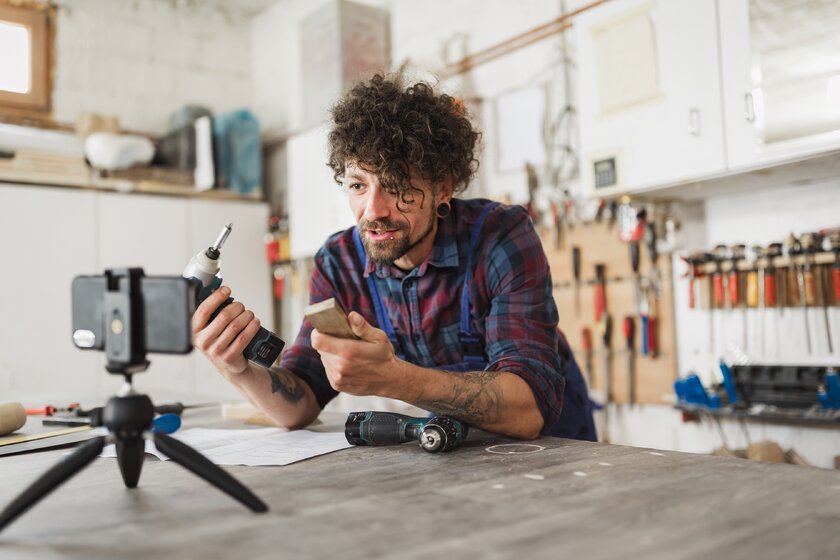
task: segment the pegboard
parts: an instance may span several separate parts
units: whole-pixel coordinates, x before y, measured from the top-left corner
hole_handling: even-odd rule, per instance
[[[609,362],[612,373],[612,403],[629,403],[629,361],[632,357],[635,368],[635,404],[662,404],[669,401],[677,374],[671,258],[669,254],[660,254],[658,260],[661,282],[661,297],[657,300],[650,298],[651,312],[657,319],[658,352],[656,356],[642,356],[642,329],[635,298],[636,282],[631,266],[629,245],[619,240],[617,227],[605,221],[576,224],[563,230],[562,243],[557,243],[552,231],[542,231],[541,238],[550,265],[554,289],[554,296],[559,312],[559,327],[564,332],[594,396],[603,396],[605,388],[605,366],[606,354],[599,326],[595,319],[595,264],[605,264],[606,280],[606,310],[612,318],[611,356]],[[576,313],[572,252],[574,246],[579,247],[581,252],[580,313]],[[622,327],[626,316],[633,317],[636,333],[633,353],[628,351]],[[592,334],[592,363],[591,382],[588,376],[586,354],[583,349],[582,330],[588,327]],[[641,241],[639,274],[650,279],[652,267],[648,250]]]

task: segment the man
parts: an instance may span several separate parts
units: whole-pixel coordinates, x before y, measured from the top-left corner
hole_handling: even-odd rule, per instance
[[[344,189],[358,226],[332,235],[317,254],[310,289],[311,303],[334,297],[349,312],[348,319],[359,340],[340,339],[318,332],[305,320],[293,345],[284,353],[279,366],[268,370],[247,362],[241,353],[259,327],[259,321],[240,302],[228,306],[208,325],[209,316],[231,292],[223,287],[201,305],[193,318],[194,343],[229,381],[273,419],[290,428],[306,427],[338,392],[396,398],[435,413],[448,414],[484,430],[527,439],[544,434],[595,440],[594,425],[581,373],[556,326],[558,319],[547,260],[525,209],[483,201],[452,198],[464,190],[478,167],[475,151],[479,135],[473,128],[462,105],[423,82],[404,88],[401,78],[377,76],[351,89],[333,109],[329,164]]]

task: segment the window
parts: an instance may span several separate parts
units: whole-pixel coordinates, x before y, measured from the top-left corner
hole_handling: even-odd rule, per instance
[[[51,8],[33,4],[29,7],[15,7],[0,3],[0,114],[29,114],[37,112],[48,112],[50,107],[50,82],[49,77]]]

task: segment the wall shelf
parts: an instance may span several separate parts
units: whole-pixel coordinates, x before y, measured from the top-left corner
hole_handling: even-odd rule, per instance
[[[677,404],[674,408],[699,419],[710,417],[716,419],[724,419],[763,422],[777,424],[831,428],[840,427],[840,410],[834,410],[820,409],[815,407],[810,409],[785,409],[769,406],[759,408],[755,407],[748,409],[738,409],[731,407],[726,407],[716,410],[691,405]]]
[[[22,171],[3,169],[0,173],[0,185],[25,185],[70,188],[110,192],[118,192],[136,194],[145,194],[246,202],[265,203],[261,189],[256,190],[254,195],[241,195],[233,191],[225,189],[213,189],[205,191],[197,191],[193,188],[187,186],[146,180],[133,180],[109,178],[98,178],[94,176],[84,177],[78,175],[41,172]]]

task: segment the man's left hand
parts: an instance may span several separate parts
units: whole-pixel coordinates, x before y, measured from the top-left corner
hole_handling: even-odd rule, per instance
[[[335,390],[355,395],[367,395],[388,396],[399,383],[401,366],[404,362],[397,357],[385,332],[372,326],[356,311],[349,313],[348,319],[351,327],[360,340],[353,340],[333,337],[314,330],[311,335],[312,347],[319,352],[331,385]]]

